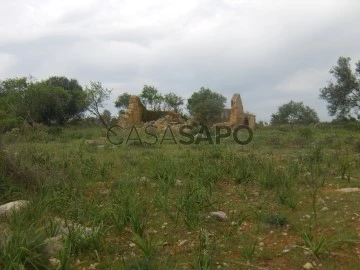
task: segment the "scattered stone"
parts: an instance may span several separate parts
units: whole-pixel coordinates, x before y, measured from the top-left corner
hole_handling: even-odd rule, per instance
[[[144,176],[140,178],[140,182],[149,182],[150,180],[146,177]]]
[[[22,209],[29,205],[29,201],[23,200],[19,200],[17,201],[9,202],[9,203],[1,205],[0,208],[0,218],[9,216],[13,211],[17,211]]]
[[[60,265],[60,260],[56,258],[50,258],[49,260],[50,264],[54,267],[58,267],[56,266]]]
[[[188,240],[184,240],[180,241],[178,245],[179,247],[184,245],[184,244],[188,242]]]
[[[109,195],[111,191],[110,189],[104,189],[100,191],[100,194],[103,195]]]
[[[345,193],[356,192],[360,191],[360,188],[340,188],[342,189],[337,189],[336,191]]]
[[[57,237],[52,237],[45,239],[44,244],[44,249],[43,247],[44,252],[50,256],[54,256],[60,251],[63,249],[63,237],[61,236],[55,236]]]
[[[134,243],[130,243],[129,246],[131,247],[135,247],[137,245]]]
[[[307,262],[307,263],[303,265],[303,268],[308,270],[313,269],[313,265],[309,262]]]
[[[176,180],[175,185],[176,186],[183,186],[183,182],[180,180]]]
[[[58,230],[59,234],[66,235],[70,234],[69,233],[69,228],[75,230],[81,231],[82,235],[80,236],[85,237],[86,237],[92,234],[93,233],[93,229],[88,227],[86,227],[74,222],[61,219],[56,217],[55,219],[54,217],[54,223],[57,224],[58,224]]]
[[[325,203],[324,199],[320,198],[318,199],[318,203],[325,204]]]
[[[304,218],[309,219],[312,217],[309,215],[304,215]]]
[[[90,270],[95,270],[96,268],[99,264],[100,263],[95,263],[91,264],[88,268]]]
[[[283,236],[287,236],[287,233],[285,232],[282,233]]]
[[[210,216],[211,216],[221,221],[224,221],[228,219],[227,214],[225,212],[221,211],[217,211],[213,212],[210,212]]]
[[[84,143],[88,145],[95,145],[95,140],[84,140]]]
[[[323,211],[328,211],[330,209],[328,207],[324,207],[320,210]]]
[[[285,249],[281,252],[286,253],[290,252],[290,249]]]

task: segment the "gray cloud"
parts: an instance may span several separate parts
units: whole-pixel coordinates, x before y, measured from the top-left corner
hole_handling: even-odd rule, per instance
[[[329,70],[340,56],[350,56],[355,61],[359,60],[360,29],[357,25],[360,2],[356,1],[255,1],[226,0],[220,1],[203,0],[195,1],[185,0],[180,2],[163,0],[151,1],[57,1],[17,0],[3,3],[0,17],[0,78],[31,75],[41,79],[54,75],[63,75],[78,79],[84,85],[92,81],[101,81],[105,87],[114,88],[112,99],[123,92],[139,93],[145,83],[154,85],[163,92],[173,91],[187,98],[202,86],[218,91],[229,99],[235,91],[241,93],[246,109],[256,114],[259,120],[269,120],[279,105],[291,100],[300,101],[316,109],[322,120],[328,120],[326,104],[318,98],[319,90],[330,78]],[[109,102],[108,109],[116,113],[113,103]]]

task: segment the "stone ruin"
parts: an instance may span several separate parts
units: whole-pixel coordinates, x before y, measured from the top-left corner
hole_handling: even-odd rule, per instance
[[[240,95],[241,94],[234,94],[231,100],[231,112],[229,120],[229,124],[232,126],[239,125],[246,125],[253,129],[255,126],[256,120],[255,115],[246,113],[244,111],[242,101]]]
[[[130,96],[130,102],[127,110],[124,116],[119,116],[118,122],[120,125],[133,124],[137,125],[142,123],[149,122],[156,125],[161,123],[161,126],[165,126],[168,124],[179,124],[184,123],[184,119],[178,114],[174,112],[170,111],[153,111],[147,110],[140,100],[138,96]],[[218,122],[223,122],[220,124],[226,124],[231,126],[242,125],[246,125],[253,129],[255,126],[256,120],[255,115],[244,112],[243,106],[240,94],[234,94],[231,100],[231,109],[224,109],[221,114],[218,118]]]
[[[156,125],[165,126],[169,124],[179,124],[185,121],[180,114],[170,111],[157,111],[147,110],[145,106],[141,102],[138,96],[130,96],[130,102],[127,110],[124,116],[120,116],[118,119],[118,124],[122,125],[133,124],[137,125],[139,124],[148,122],[148,123]]]

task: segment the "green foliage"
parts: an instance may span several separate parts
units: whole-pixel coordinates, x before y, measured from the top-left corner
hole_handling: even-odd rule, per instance
[[[81,118],[83,113],[86,108],[86,94],[82,87],[76,79],[69,79],[65,77],[53,76],[44,81],[44,83],[52,87],[60,87],[68,93],[70,97],[67,103],[63,108],[63,113],[61,121],[59,124],[62,124],[73,118]]]
[[[63,124],[72,118],[81,117],[81,113],[85,110],[85,93],[75,79],[70,80],[65,77],[50,77],[49,79],[41,81],[34,81],[30,78],[10,78],[0,83],[0,103],[5,110],[8,122],[12,119],[16,119],[20,118],[26,120],[31,126],[35,122],[47,124]],[[0,122],[4,121],[2,118],[0,112]]]
[[[173,110],[173,111],[178,113],[181,111],[180,106],[182,106],[184,104],[184,100],[182,97],[178,96],[174,93],[170,92],[171,93],[165,94],[164,99],[165,106],[167,110]]]
[[[159,92],[158,89],[152,86],[144,85],[143,89],[140,95],[141,100],[144,105],[149,109],[154,110],[160,110],[161,106],[161,102],[162,103],[164,98],[163,97]]]
[[[257,241],[256,240],[254,241],[249,243],[243,247],[243,252],[242,254],[244,258],[248,261],[251,261],[253,258],[255,254]]]
[[[270,214],[266,214],[263,218],[263,222],[274,226],[283,226],[287,224],[288,223],[286,217],[284,215],[280,214],[268,213]]]
[[[62,129],[60,127],[56,126],[52,126],[47,129],[47,133],[54,136],[58,136],[62,133]]]
[[[122,94],[118,96],[117,100],[115,102],[115,107],[119,109],[119,114],[124,114],[126,109],[128,108],[130,101],[130,99],[131,95],[125,92],[125,93]]]
[[[109,110],[104,110],[102,114],[102,117],[108,126],[110,126],[112,120],[111,113]]]
[[[92,114],[98,118],[104,127],[108,128],[108,126],[105,120],[100,112],[100,109],[104,107],[104,102],[110,98],[111,90],[104,88],[100,82],[90,82],[90,87],[86,86],[86,90],[87,98],[86,102],[87,106],[87,110]]]
[[[151,260],[154,254],[154,247],[151,241],[151,239],[147,238],[136,233],[133,233],[134,237],[132,241],[135,244],[141,249],[147,260]]]
[[[188,99],[188,103],[187,108],[192,115],[196,118],[196,120],[200,122],[200,124],[205,125],[210,123],[214,121],[217,117],[221,113],[225,106],[226,98],[220,94],[212,91],[203,87],[201,87],[200,91],[193,93],[191,97]]]
[[[271,119],[271,124],[308,124],[320,122],[316,112],[308,106],[304,106],[303,102],[298,102],[290,101],[289,103],[281,105],[278,109],[278,113],[272,114]]]
[[[101,250],[102,246],[102,239],[104,234],[104,230],[102,225],[95,228],[88,228],[72,225],[68,226],[68,235],[67,235],[71,249],[71,253],[78,254],[85,251],[93,249],[99,251]]]
[[[197,263],[198,269],[205,270],[212,269],[213,260],[212,257],[213,248],[210,242],[209,236],[208,232],[202,229],[201,229],[199,233],[199,239],[198,252]]]
[[[337,62],[337,66],[331,67],[330,74],[335,78],[336,82],[330,81],[326,87],[320,89],[320,97],[328,102],[328,106],[327,107],[330,115],[338,118],[351,117],[352,114],[357,114],[359,118],[360,116],[358,113],[360,108],[360,60],[356,64],[355,72],[353,72],[350,62],[352,58],[346,57],[339,57]]]

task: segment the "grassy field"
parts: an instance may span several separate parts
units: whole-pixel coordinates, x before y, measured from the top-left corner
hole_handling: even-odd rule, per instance
[[[99,128],[72,127],[63,129],[47,128],[3,135],[2,140],[0,183],[0,204],[16,200],[30,200],[30,205],[22,211],[14,213],[7,222],[12,236],[9,242],[0,244],[0,269],[129,269],[302,269],[306,263],[311,263],[313,269],[360,269],[360,192],[343,193],[337,190],[348,187],[360,187],[360,128],[355,125],[338,126],[326,124],[311,127],[268,127],[254,130],[254,140],[248,145],[238,145],[230,137],[218,145],[198,144],[182,145],[167,141],[162,144],[146,145],[132,144],[115,146],[106,140],[106,131]],[[62,239],[64,247],[52,256],[59,260],[57,266],[50,266],[49,257],[43,250],[44,240],[58,233],[59,220],[84,227],[69,226],[69,232]],[[220,220],[210,215],[214,211],[224,211],[227,216],[227,220]],[[85,235],[80,228],[91,228]]]

